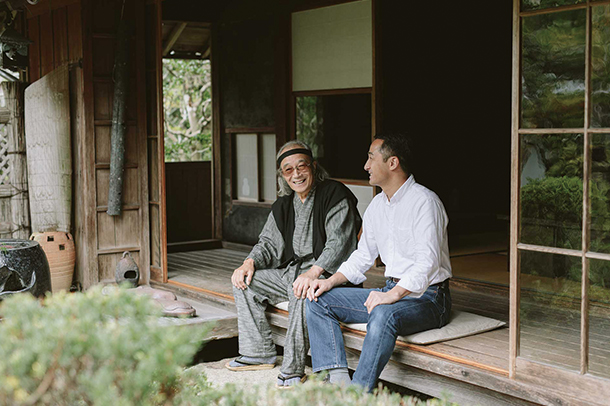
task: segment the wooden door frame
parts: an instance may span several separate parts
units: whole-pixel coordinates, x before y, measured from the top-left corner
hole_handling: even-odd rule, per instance
[[[155,20],[154,38],[150,40],[155,41],[155,70],[156,74],[155,78],[156,90],[156,120],[157,134],[148,134],[146,146],[147,151],[149,147],[148,140],[156,138],[157,144],[157,149],[156,154],[159,185],[159,200],[155,201],[151,198],[147,203],[150,205],[157,205],[159,208],[159,232],[160,256],[159,260],[161,269],[153,266],[152,262],[152,251],[150,258],[151,280],[155,280],[166,284],[168,280],[167,259],[167,227],[166,204],[165,172],[164,159],[164,125],[163,102],[162,56],[162,0],[147,0],[147,6],[152,4],[155,8],[156,15],[154,16]],[[149,236],[149,242],[152,246],[152,236]],[[149,223],[150,228],[152,221],[152,216],[150,216]],[[149,159],[153,158],[149,153]]]
[[[222,240],[222,187],[221,164],[221,140],[222,128],[221,124],[220,97],[218,74],[218,62],[214,55],[214,49],[216,45],[217,24],[210,23],[210,57],[212,89],[212,239]],[[161,261],[162,283],[168,283],[168,276],[167,219],[165,161],[164,148],[164,118],[162,66],[163,62],[162,49],[162,20],[163,22],[161,0],[148,0],[149,3],[157,3],[157,22],[155,32],[157,75],[157,107],[158,151],[157,156],[160,174],[159,179],[160,207]]]

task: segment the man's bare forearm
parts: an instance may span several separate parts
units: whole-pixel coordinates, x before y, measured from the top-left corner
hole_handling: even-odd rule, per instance
[[[335,287],[339,285],[343,284],[349,281],[345,275],[339,272],[337,272],[331,276],[328,280],[329,283],[331,283],[331,287]]]

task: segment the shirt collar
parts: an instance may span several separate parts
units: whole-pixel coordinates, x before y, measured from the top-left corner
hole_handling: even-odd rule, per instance
[[[300,198],[297,194],[297,193],[293,191],[292,193],[293,195],[293,200],[294,204],[298,204],[305,205],[315,193],[316,188],[317,184],[314,184],[314,185],[308,194],[305,200],[305,201],[302,202]]]
[[[395,193],[389,201],[387,195],[382,191],[386,205],[393,205],[399,203],[410,188],[415,182],[414,176],[410,175],[409,177],[401,186]]]

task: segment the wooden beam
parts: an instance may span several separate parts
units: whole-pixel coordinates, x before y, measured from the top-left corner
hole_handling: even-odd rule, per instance
[[[518,243],[516,247],[520,250],[540,252],[544,253],[553,254],[563,255],[577,257],[581,257],[583,253],[579,250],[568,249],[553,247],[549,247],[530,244]]]
[[[361,88],[354,88],[340,89],[318,90],[297,91],[291,92],[295,97],[310,96],[321,96],[334,95],[357,94],[370,94],[374,91],[372,87],[365,87]]]
[[[218,249],[222,248],[222,241],[214,239],[206,239],[208,240],[190,241],[172,243],[168,243],[167,246],[168,253],[184,252],[191,251],[203,250],[214,249]]]
[[[168,54],[171,49],[175,44],[186,27],[188,23],[184,22],[181,22],[176,24],[176,25],[170,34],[168,39],[163,47],[162,56],[164,57]]]
[[[80,225],[75,223],[76,228],[75,243],[77,247],[77,258],[79,270],[79,280],[85,290],[99,282],[99,267],[97,251],[98,241],[97,229],[98,229],[96,207],[95,139],[94,109],[95,105],[93,74],[93,31],[94,19],[92,2],[86,1],[81,4],[82,26],[82,54],[83,60],[82,69],[76,68],[75,74],[78,85],[76,92],[79,128],[76,143],[75,154],[79,158],[78,168],[75,172],[79,178],[79,187],[76,189],[82,192],[75,195],[80,197],[80,201],[75,202]]]
[[[538,386],[541,390],[554,391],[558,397],[571,397],[578,398],[583,404],[598,405],[607,404],[607,401],[610,397],[610,382],[606,379],[590,375],[580,375],[579,373],[552,366],[541,364],[518,357],[517,363],[517,367],[519,371],[519,380],[523,382]]]
[[[275,127],[228,127],[223,130],[227,134],[275,134]]]
[[[211,47],[208,40],[208,43],[206,43],[205,51],[203,53],[201,57],[201,59],[208,59],[211,53]]]
[[[213,238],[222,240],[223,217],[222,204],[223,199],[222,186],[223,179],[222,170],[222,164],[221,160],[222,156],[221,146],[222,140],[222,117],[220,91],[220,62],[219,58],[220,52],[216,52],[219,35],[219,31],[217,25],[213,24],[211,30],[210,44],[211,56],[210,55],[212,90],[212,154],[213,203],[212,207],[213,213]]]
[[[584,129],[582,128],[522,128],[518,130],[519,134],[538,134],[542,135],[553,134],[576,134],[583,133]]]
[[[182,288],[195,291],[216,297],[218,297],[230,301],[234,302],[234,298],[231,296],[216,292],[202,288],[192,286],[179,282],[168,280],[166,285],[173,285]]]
[[[519,167],[520,142],[519,127],[521,89],[520,84],[520,38],[520,19],[519,12],[520,0],[513,0],[512,67],[512,84],[511,153],[511,175],[510,238],[509,250],[510,284],[510,316],[509,325],[510,329],[509,348],[509,378],[515,378],[516,370],[516,359],[519,353],[519,342],[520,338],[519,331],[520,272],[518,251],[519,213]]]
[[[591,7],[587,7],[586,12],[586,36],[585,59],[585,86],[584,125],[585,129],[584,134],[583,181],[583,195],[582,232],[582,254],[581,315],[580,360],[580,373],[585,375],[588,371],[589,363],[589,262],[586,256],[590,245],[590,227],[591,223],[590,202],[591,153],[591,136],[587,129],[590,127],[591,97],[591,58],[592,36],[592,12]]]
[[[586,254],[587,259],[588,258],[593,259],[597,259],[601,260],[610,261],[610,254],[606,253],[588,252]]]
[[[372,14],[372,70],[373,78],[371,99],[372,112],[371,141],[375,135],[382,132],[381,112],[384,110],[382,105],[383,97],[382,59],[381,55],[382,43],[381,2],[378,0],[371,0]]]

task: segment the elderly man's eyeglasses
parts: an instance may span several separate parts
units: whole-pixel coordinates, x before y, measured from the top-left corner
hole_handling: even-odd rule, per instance
[[[311,165],[311,163],[300,162],[296,167],[290,167],[292,166],[286,167],[281,169],[281,173],[285,176],[290,176],[294,173],[295,169],[299,173],[306,171]]]

